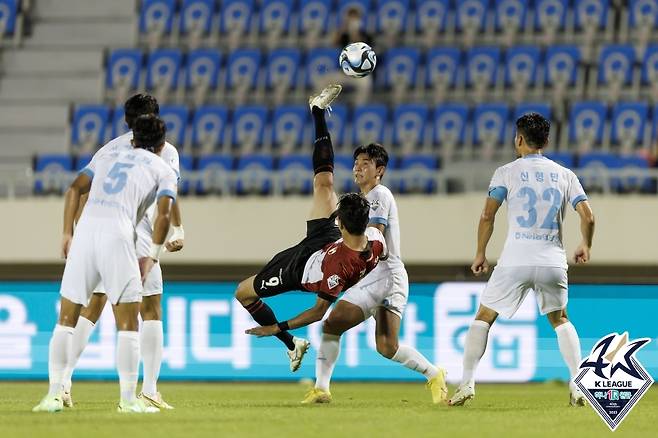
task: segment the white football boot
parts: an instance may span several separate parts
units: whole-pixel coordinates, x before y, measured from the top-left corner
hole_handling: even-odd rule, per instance
[[[142,400],[147,406],[152,406],[157,408],[161,410],[173,410],[174,407],[167,403],[158,391],[155,395],[146,394],[142,392],[137,397]]]
[[[151,406],[146,405],[143,400],[137,398],[133,401],[129,401],[121,400],[117,408],[117,413],[135,413],[139,414],[148,413],[157,413],[161,411],[158,408]]]
[[[48,395],[42,399],[40,403],[32,409],[32,412],[47,412],[51,413],[63,411],[63,401],[60,393],[57,395]]]
[[[62,395],[63,405],[64,407],[68,408],[72,408],[75,406],[74,405],[70,391],[68,392],[64,391]]]
[[[294,336],[293,341],[295,345],[295,349],[287,352],[290,362],[290,370],[293,372],[297,371],[300,368],[303,358],[307,352],[310,346],[310,342],[304,339],[295,337]]]
[[[570,406],[577,407],[581,407],[586,405],[586,398],[585,396],[580,389],[576,387],[572,387],[570,390]]]
[[[330,84],[322,90],[320,94],[311,96],[309,98],[309,104],[310,108],[317,107],[324,110],[329,109],[331,104],[336,98],[342,90],[342,86],[337,84]]]
[[[460,385],[448,402],[449,406],[462,406],[474,398],[475,393],[474,386],[468,385]]]

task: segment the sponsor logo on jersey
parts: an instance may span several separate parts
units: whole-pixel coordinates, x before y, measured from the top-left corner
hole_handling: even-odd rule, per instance
[[[370,207],[373,212],[378,210],[377,209],[379,208],[380,204],[380,200],[375,200],[370,202]]]
[[[337,274],[334,274],[327,279],[327,282],[329,289],[332,289],[336,287],[340,283],[341,279]]]
[[[579,374],[575,377],[574,382],[587,398],[594,409],[609,427],[613,431],[617,428],[643,396],[653,383],[652,378],[635,356],[640,349],[650,342],[650,338],[641,338],[629,342],[627,332],[622,334],[612,333],[607,335],[598,341],[587,358],[581,362]]]

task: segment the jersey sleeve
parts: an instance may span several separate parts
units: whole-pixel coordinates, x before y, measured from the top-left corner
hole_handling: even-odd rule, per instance
[[[369,227],[366,231],[367,238],[371,241],[376,241],[380,242],[383,248],[382,253],[379,257],[382,259],[388,258],[388,250],[385,238],[382,232],[378,229],[373,227]]]
[[[499,167],[501,168],[496,169],[489,185],[488,193],[488,197],[492,198],[502,204],[505,200],[507,196],[508,190],[507,184],[505,176],[505,171],[503,167]]]
[[[341,273],[324,274],[317,292],[317,296],[332,303],[335,302],[340,294],[344,289],[346,284],[345,275],[340,269],[339,272]]]
[[[379,190],[371,196],[368,200],[370,204],[369,220],[369,224],[380,224],[388,227],[388,220],[391,207],[393,201],[391,192],[385,191],[381,191]]]
[[[162,158],[165,162],[175,173],[178,180],[180,180],[180,159],[178,151],[175,146],[168,143],[166,143],[166,147],[163,151]]]
[[[96,170],[97,163],[100,157],[108,151],[108,145],[105,145],[99,149],[92,157],[89,163],[78,173],[87,175],[89,178],[93,180]]]
[[[588,198],[578,178],[573,171],[569,171],[569,183],[567,196],[573,208],[575,209],[579,203],[588,199]]]
[[[164,168],[160,175],[160,179],[158,183],[157,195],[156,196],[158,200],[162,197],[165,196],[172,198],[175,202],[177,195],[177,183],[178,179],[176,175],[172,169],[168,168]]]

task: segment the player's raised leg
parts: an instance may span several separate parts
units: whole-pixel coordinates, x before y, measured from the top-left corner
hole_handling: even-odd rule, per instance
[[[553,327],[556,333],[560,352],[569,370],[570,376],[569,386],[570,392],[570,406],[585,406],[585,395],[574,385],[573,380],[577,373],[579,365],[581,361],[581,348],[579,338],[576,330],[573,324],[568,320],[565,309],[547,313],[547,318]]]

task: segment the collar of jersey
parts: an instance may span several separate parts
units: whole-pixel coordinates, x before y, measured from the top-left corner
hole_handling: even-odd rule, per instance
[[[543,158],[545,157],[541,154],[529,154],[523,157],[524,159],[539,158]]]

